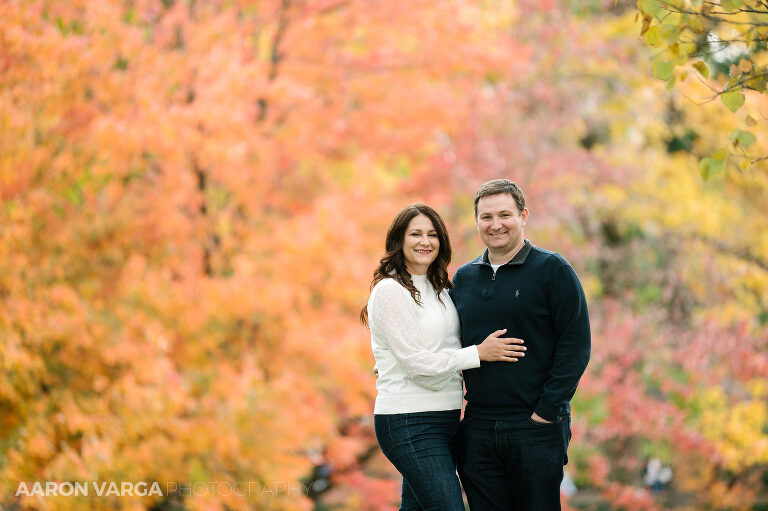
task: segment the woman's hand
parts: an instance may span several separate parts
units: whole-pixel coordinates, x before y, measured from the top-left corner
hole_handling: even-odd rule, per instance
[[[477,347],[480,360],[489,362],[494,361],[500,361],[515,362],[525,354],[526,347],[522,346],[524,340],[516,338],[500,338],[507,330],[504,329],[495,331],[491,334]]]

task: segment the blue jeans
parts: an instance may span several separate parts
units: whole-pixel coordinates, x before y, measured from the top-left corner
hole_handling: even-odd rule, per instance
[[[374,416],[374,423],[377,440],[384,454],[403,476],[401,511],[464,511],[464,507],[459,480],[456,473],[455,456],[455,436],[459,424],[460,410],[437,411],[397,414],[378,414]]]
[[[536,423],[527,415],[504,421],[485,420],[473,417],[465,418],[459,427],[458,470],[471,511],[547,511],[560,510],[560,486],[563,476],[563,465],[567,463],[567,449],[571,434],[569,415],[562,415],[558,423]]]

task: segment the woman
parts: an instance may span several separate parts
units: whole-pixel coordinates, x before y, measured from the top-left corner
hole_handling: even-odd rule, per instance
[[[458,316],[447,290],[452,287],[446,269],[451,257],[451,248],[444,222],[433,208],[420,203],[407,206],[399,212],[388,229],[385,246],[386,252],[374,274],[368,304],[361,312],[361,321],[371,329],[371,342],[376,363],[378,396],[375,403],[374,420],[377,439],[382,451],[403,476],[401,510],[463,511],[464,507],[452,450],[453,439],[458,426],[462,401],[462,380],[459,371],[480,366],[480,361],[492,362],[497,361],[514,362],[525,354],[521,339],[500,339],[505,330],[494,331],[480,345],[461,348]]]

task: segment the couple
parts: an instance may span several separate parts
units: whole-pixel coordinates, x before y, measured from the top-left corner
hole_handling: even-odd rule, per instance
[[[535,247],[522,236],[528,215],[522,190],[510,180],[496,179],[481,185],[474,198],[475,219],[480,236],[487,248],[483,255],[459,268],[451,284],[446,270],[451,258],[450,242],[442,218],[431,208],[421,203],[405,207],[394,219],[386,236],[386,252],[374,274],[370,296],[360,318],[370,328],[378,378],[374,417],[376,437],[383,452],[403,476],[401,510],[464,511],[457,469],[471,510],[560,510],[559,490],[570,437],[570,402],[590,357],[590,329],[585,295],[575,271],[561,255]],[[459,421],[462,404],[462,375],[463,371],[467,404],[463,420]]]

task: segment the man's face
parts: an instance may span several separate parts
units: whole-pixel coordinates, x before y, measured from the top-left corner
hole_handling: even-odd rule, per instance
[[[515,199],[509,194],[503,193],[482,197],[478,202],[476,220],[479,233],[484,244],[492,251],[497,253],[510,252],[521,247],[523,243],[523,228],[529,215],[526,207],[522,213],[518,211]]]

